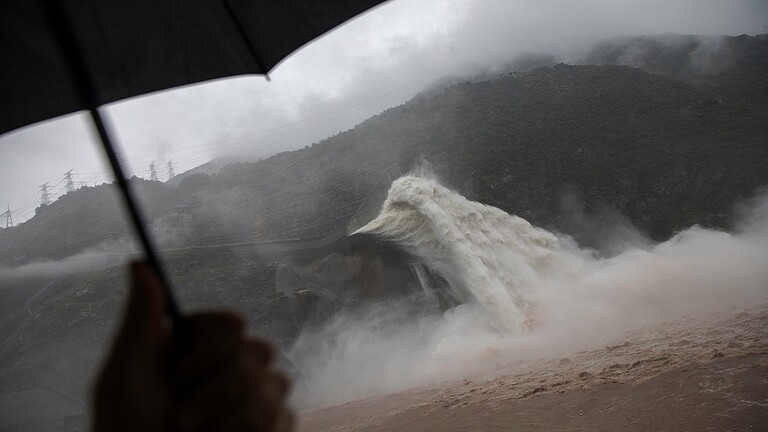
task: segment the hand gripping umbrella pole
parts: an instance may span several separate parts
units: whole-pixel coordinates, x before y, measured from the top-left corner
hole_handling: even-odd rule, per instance
[[[89,112],[97,131],[105,153],[108,159],[130,217],[131,222],[138,237],[146,260],[160,281],[167,297],[167,313],[170,319],[176,324],[180,323],[181,315],[167,277],[160,263],[155,248],[147,231],[147,225],[139,210],[136,199],[129,187],[124,171],[117,157],[116,151],[111,138],[109,126],[99,110],[94,84],[85,62],[85,58],[76,39],[73,26],[59,0],[45,0],[44,4],[50,27],[53,31],[63,55],[68,70],[78,93]]]

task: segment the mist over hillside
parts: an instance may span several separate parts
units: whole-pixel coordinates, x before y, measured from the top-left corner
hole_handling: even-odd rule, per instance
[[[693,224],[726,228],[731,206],[754,192],[755,187],[768,183],[766,113],[768,41],[767,36],[707,37],[667,35],[607,42],[594,48],[576,63],[614,63],[634,66],[557,65],[535,68],[555,58],[533,55],[510,62],[505,70],[533,70],[483,75],[449,85],[439,86],[398,107],[391,108],[353,128],[304,149],[282,153],[254,163],[236,163],[179,177],[171,184],[134,180],[149,216],[165,234],[160,241],[165,247],[322,236],[345,226],[363,202],[383,201],[383,194],[366,201],[366,196],[392,163],[402,174],[427,161],[440,179],[463,194],[540,224],[580,236],[584,230],[570,218],[576,207],[590,215],[607,208],[624,215],[650,237],[662,240],[675,231]],[[59,258],[107,240],[119,240],[127,235],[117,204],[107,191],[111,186],[81,189],[39,209],[33,220],[0,234],[0,259],[7,264],[35,257]]]

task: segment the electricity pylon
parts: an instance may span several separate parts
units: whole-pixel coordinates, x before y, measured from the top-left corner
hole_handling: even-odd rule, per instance
[[[13,223],[12,214],[10,207],[8,203],[7,211],[2,214],[0,214],[0,217],[5,217],[6,219],[6,228],[8,228],[13,227]]]
[[[46,183],[40,186],[41,198],[41,204],[44,205],[50,205],[51,201],[50,198],[50,194],[48,189],[50,184]]]
[[[150,167],[150,180],[153,181],[159,181],[158,179],[154,161],[150,164],[149,169]]]
[[[169,160],[167,164],[168,176],[168,180],[173,179],[171,178],[175,177],[175,172],[173,167],[172,160]]]
[[[72,175],[73,170],[69,170],[69,171],[65,173],[65,181],[66,179],[65,188],[67,193],[73,192],[75,189],[75,185],[73,179],[73,173]]]

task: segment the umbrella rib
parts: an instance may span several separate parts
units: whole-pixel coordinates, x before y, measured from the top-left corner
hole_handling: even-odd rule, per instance
[[[262,70],[267,81],[271,81],[268,73],[269,71],[256,50],[242,25],[235,15],[228,0],[222,0],[222,2],[227,12],[227,13],[237,29],[240,36],[246,45],[258,67]]]
[[[166,275],[161,266],[153,245],[147,232],[146,225],[136,203],[136,199],[131,192],[123,170],[118,159],[108,128],[99,110],[93,79],[86,66],[85,58],[77,42],[73,27],[62,5],[60,0],[44,0],[47,18],[51,27],[54,31],[68,69],[83,103],[87,108],[91,116],[109,161],[134,227],[145,255],[145,259],[155,272],[165,291],[168,301],[168,313],[175,323],[180,323],[181,316]]]

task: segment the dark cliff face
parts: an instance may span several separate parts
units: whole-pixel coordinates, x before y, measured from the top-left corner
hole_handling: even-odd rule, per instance
[[[625,214],[642,229],[657,239],[668,237],[673,232],[696,223],[722,227],[726,224],[726,216],[733,203],[750,195],[755,187],[768,182],[768,172],[762,168],[768,157],[765,112],[723,104],[683,83],[626,67],[602,66],[556,66],[520,76],[469,85],[460,93],[443,95],[462,99],[442,115],[452,116],[452,130],[442,132],[444,151],[431,159],[444,179],[476,200],[496,206],[541,225],[555,225],[562,212],[562,196],[566,193],[576,194],[591,207],[607,205]],[[463,110],[457,106],[471,106],[477,109]]]

